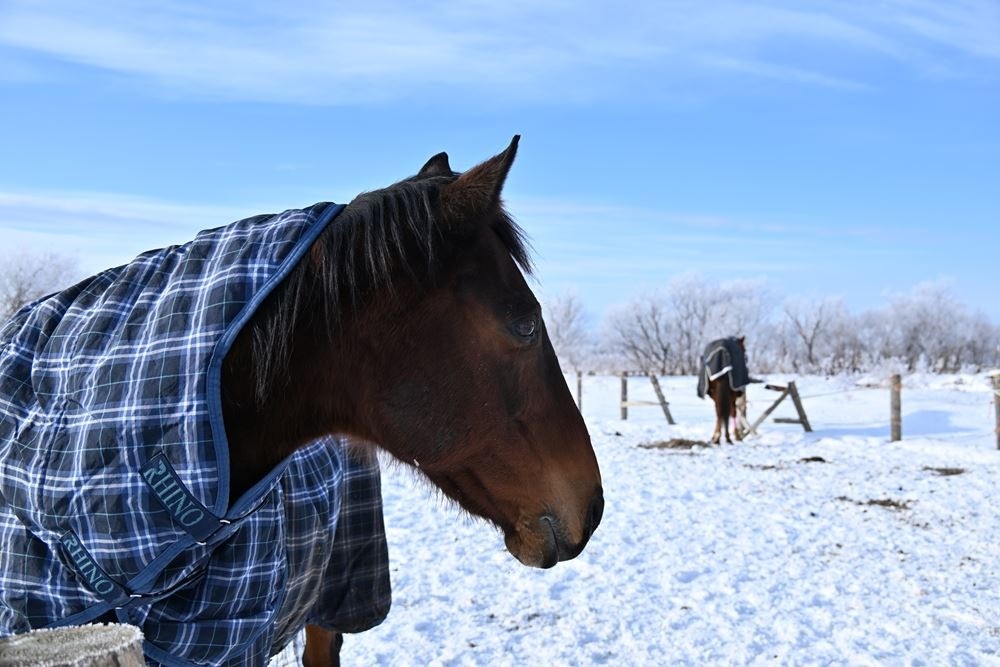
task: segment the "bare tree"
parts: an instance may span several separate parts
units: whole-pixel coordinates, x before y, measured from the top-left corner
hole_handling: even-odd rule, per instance
[[[54,253],[36,253],[21,252],[0,258],[0,323],[4,322],[26,303],[58,290],[69,284],[79,274],[76,260]]]
[[[967,366],[977,370],[993,366],[1000,365],[1000,326],[993,325],[986,316],[981,313],[977,313],[970,317],[962,332],[960,357],[956,362],[957,371]]]
[[[784,305],[784,312],[796,336],[802,343],[806,357],[805,361],[811,369],[817,366],[816,351],[817,341],[827,324],[824,309],[824,303],[815,304],[801,299],[788,299]]]
[[[686,274],[673,279],[668,288],[670,316],[673,324],[674,346],[676,372],[691,374],[697,372],[703,348],[707,341],[709,326],[713,318],[713,311],[720,300],[717,285],[707,281],[699,274]]]
[[[556,354],[565,367],[572,370],[583,370],[592,352],[592,340],[587,327],[585,311],[582,304],[575,294],[567,293],[555,297],[546,304],[545,317],[546,328]]]
[[[773,309],[771,296],[759,281],[735,281],[721,284],[696,274],[686,274],[673,280],[665,292],[642,297],[612,314],[605,322],[607,346],[623,355],[632,366],[646,372],[692,374],[697,372],[703,347],[712,339],[733,335],[749,335],[763,341],[770,313]]]
[[[665,374],[675,371],[676,358],[673,344],[676,334],[666,300],[661,294],[653,294],[639,299],[611,313],[605,322],[605,336],[610,347],[618,351],[631,364],[637,369],[648,373]]]
[[[857,317],[849,312],[842,300],[837,299],[832,302],[832,308],[826,313],[827,325],[827,332],[825,344],[825,365],[824,372],[831,374],[846,372],[860,372],[864,366],[866,353],[859,334],[860,325]]]
[[[749,343],[756,345],[766,324],[770,319],[776,301],[762,280],[736,280],[723,282],[715,287],[716,297],[710,312],[709,326],[706,333],[708,340],[735,335],[746,335]]]
[[[784,313],[802,347],[805,357],[805,368],[812,371],[818,370],[823,357],[829,354],[832,341],[832,331],[834,324],[842,320],[845,309],[841,300],[832,296],[818,301],[796,298],[785,300]]]
[[[948,281],[939,281],[918,284],[909,293],[891,296],[888,312],[892,325],[892,347],[901,357],[910,372],[919,368],[940,372],[958,370],[952,366],[956,351],[961,348],[958,332],[970,319],[967,309],[955,296]]]
[[[689,374],[698,372],[704,347],[710,340],[735,335],[746,335],[752,347],[762,339],[773,308],[773,298],[760,280],[737,280],[720,283],[696,274],[687,274],[672,281],[668,289],[669,313],[675,335],[676,372]]]

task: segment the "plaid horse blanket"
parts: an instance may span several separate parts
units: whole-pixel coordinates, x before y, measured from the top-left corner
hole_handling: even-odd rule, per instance
[[[190,243],[145,253],[126,265],[103,272],[23,308],[0,331],[0,637],[41,627],[86,623],[113,613],[119,621],[143,628],[147,660],[164,664],[264,664],[308,621],[350,633],[378,624],[388,612],[390,593],[377,460],[350,457],[343,442],[327,437],[296,452],[233,504],[229,503],[229,462],[220,395],[222,361],[240,329],[344,206],[322,203],[308,208],[252,218],[200,233]]]
[[[744,352],[737,338],[731,337],[722,339],[714,340],[706,346],[701,361],[701,372],[699,373],[697,395],[701,398],[705,398],[710,381],[728,373],[731,388],[737,391],[741,390],[751,382]]]

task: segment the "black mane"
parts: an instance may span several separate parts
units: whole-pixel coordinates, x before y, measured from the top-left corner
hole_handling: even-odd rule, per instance
[[[252,361],[257,379],[256,398],[260,405],[275,388],[283,386],[283,371],[290,360],[294,326],[305,309],[311,310],[318,304],[324,325],[332,338],[346,309],[363,307],[366,295],[376,290],[392,290],[398,280],[429,281],[440,262],[447,259],[462,235],[448,228],[456,221],[443,221],[437,213],[437,199],[441,188],[455,180],[458,174],[452,176],[412,177],[385,188],[360,194],[339,214],[319,236],[312,249],[264,303],[249,325]],[[533,273],[530,250],[525,233],[501,207],[491,221],[491,227],[519,267],[528,274]]]

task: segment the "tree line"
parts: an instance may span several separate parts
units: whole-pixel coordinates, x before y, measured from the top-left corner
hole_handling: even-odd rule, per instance
[[[67,287],[79,274],[77,262],[71,258],[55,253],[31,253],[22,251],[18,253],[8,253],[0,254],[0,327],[22,306],[41,297]]]
[[[858,373],[890,368],[895,371],[974,372],[1000,366],[1000,327],[962,303],[947,282],[923,283],[904,294],[888,295],[884,307],[853,314],[839,297],[782,299],[761,281],[711,281],[693,273],[675,278],[665,289],[636,298],[610,311],[596,327],[592,325],[579,298],[571,294],[558,295],[545,304],[545,323],[564,370],[616,372],[627,369],[661,374],[696,374],[705,344],[719,337],[745,335],[753,373]],[[52,253],[20,253],[0,257],[0,325],[25,303],[67,286],[79,273],[75,260]]]
[[[673,280],[666,289],[641,296],[608,312],[598,326],[590,325],[581,301],[573,294],[558,295],[546,304],[545,322],[564,370],[614,372],[622,370],[636,370],[664,375],[698,373],[704,345],[714,339],[732,335],[746,335],[750,367],[754,373],[859,373],[876,371],[977,372],[1000,365],[1000,327],[962,303],[947,282],[923,283],[904,294],[888,295],[884,307],[853,314],[839,297],[781,298],[760,281],[715,282],[696,275],[684,275]]]

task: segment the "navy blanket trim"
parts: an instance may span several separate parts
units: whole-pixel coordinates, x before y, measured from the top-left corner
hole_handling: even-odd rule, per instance
[[[248,507],[260,499],[282,474],[283,470],[274,470],[229,507],[229,463],[228,440],[225,432],[221,393],[221,376],[223,361],[237,336],[266,298],[294,268],[327,226],[347,206],[328,202],[316,222],[299,238],[295,247],[285,259],[279,269],[250,300],[222,336],[212,355],[206,378],[206,386],[210,426],[215,446],[216,460],[220,471],[219,488],[213,513],[230,518],[238,516]]]

